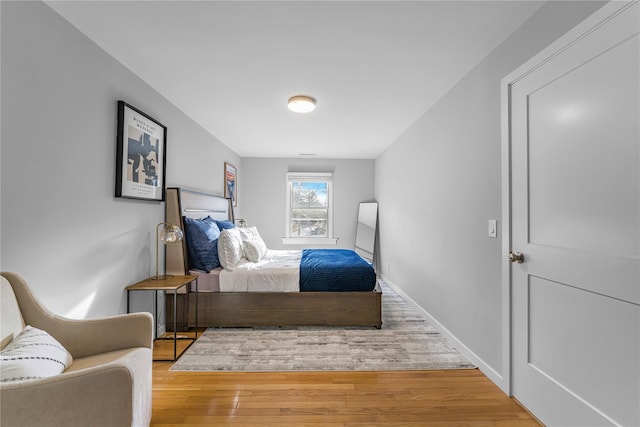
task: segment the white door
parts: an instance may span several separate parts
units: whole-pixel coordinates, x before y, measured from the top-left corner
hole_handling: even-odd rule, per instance
[[[547,426],[640,426],[640,41],[639,37],[640,5],[612,1],[502,82],[510,90],[511,208],[511,251],[523,253],[524,261],[511,263],[512,332],[511,345],[511,391],[514,396]]]

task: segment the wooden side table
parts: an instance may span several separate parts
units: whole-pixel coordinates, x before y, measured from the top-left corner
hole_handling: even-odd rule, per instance
[[[174,361],[195,342],[198,337],[198,326],[197,322],[198,314],[198,277],[195,275],[188,275],[184,276],[173,276],[157,279],[149,278],[126,287],[127,293],[127,314],[130,310],[130,291],[154,291],[154,310],[155,334],[157,334],[158,319],[157,316],[157,295],[158,291],[173,292],[174,296],[173,302],[174,306],[174,325],[173,329],[174,355],[173,359],[153,359],[157,361]],[[179,289],[187,286],[194,281],[196,294],[195,303],[195,333],[194,338],[179,338],[193,341],[177,355],[177,343],[178,339],[177,330],[177,317],[175,314],[177,311],[177,295]]]

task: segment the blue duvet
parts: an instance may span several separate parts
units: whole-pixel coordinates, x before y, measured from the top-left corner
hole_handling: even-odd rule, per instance
[[[375,288],[376,280],[375,272],[371,265],[352,250],[342,249],[303,249],[300,265],[300,292],[332,291],[371,291]]]

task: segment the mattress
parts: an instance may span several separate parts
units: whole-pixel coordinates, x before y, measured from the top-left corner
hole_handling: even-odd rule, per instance
[[[268,250],[265,256],[257,262],[252,262],[243,257],[232,269],[223,269],[219,274],[220,292],[299,292],[300,272],[299,268],[302,252],[298,250]]]
[[[235,266],[231,269],[223,269],[219,273],[219,291],[224,292],[331,292],[373,291],[376,285],[376,277],[375,272],[370,264],[352,250],[340,249],[307,249],[303,250],[268,250],[266,255],[258,262],[251,262],[244,258]]]

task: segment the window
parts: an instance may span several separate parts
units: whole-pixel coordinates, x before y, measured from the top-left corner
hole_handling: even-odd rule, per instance
[[[334,244],[338,241],[333,238],[332,209],[332,173],[287,173],[286,221],[286,236],[282,243],[291,244]]]

